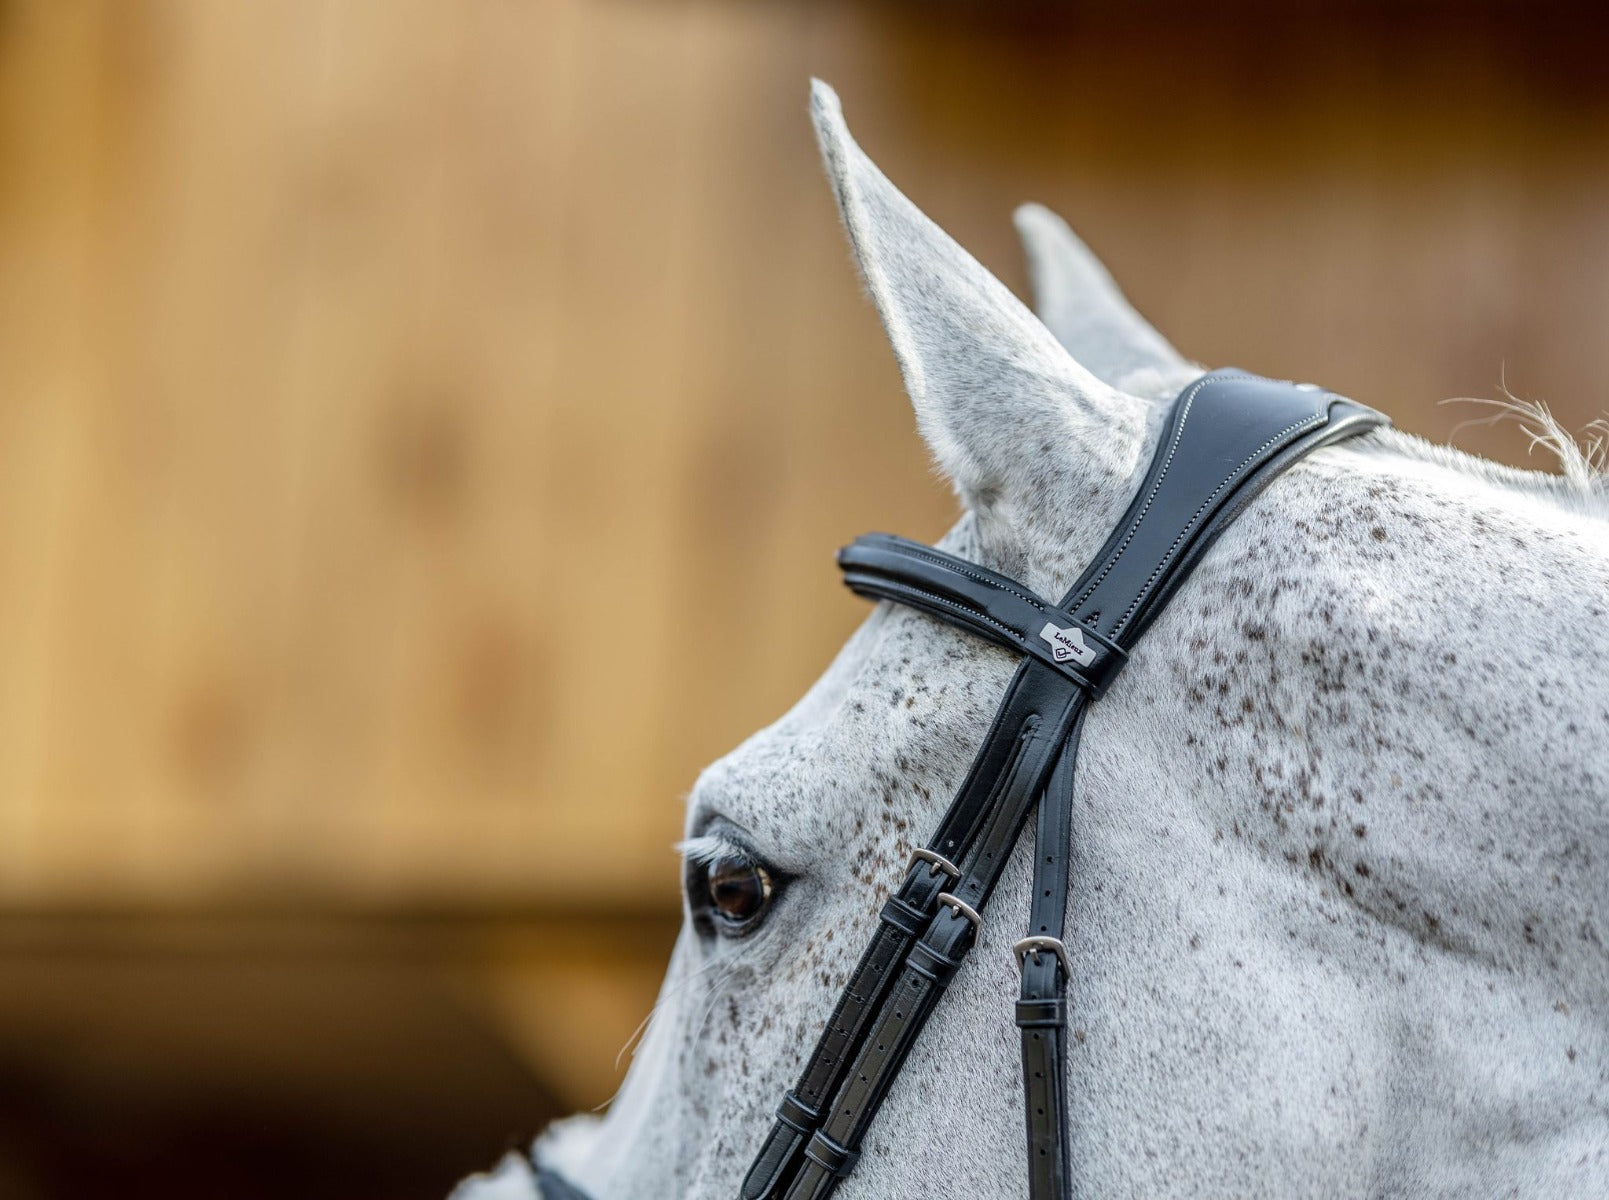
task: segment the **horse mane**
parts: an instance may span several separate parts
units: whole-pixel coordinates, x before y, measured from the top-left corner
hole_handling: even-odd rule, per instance
[[[1554,503],[1574,513],[1609,520],[1609,419],[1599,418],[1573,436],[1542,402],[1520,399],[1504,388],[1500,399],[1457,397],[1442,403],[1466,403],[1486,405],[1496,410],[1491,416],[1466,422],[1457,427],[1512,421],[1526,434],[1531,451],[1540,448],[1558,459],[1558,473],[1512,467],[1393,429],[1380,430],[1360,440],[1360,448],[1372,445],[1391,454],[1425,462],[1509,491]]]

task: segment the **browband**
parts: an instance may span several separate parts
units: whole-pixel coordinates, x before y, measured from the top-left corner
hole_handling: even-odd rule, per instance
[[[919,609],[1015,651],[1039,658],[1097,697],[1128,658],[1122,648],[1095,629],[1033,595],[1013,580],[944,552],[894,535],[876,533],[865,535],[840,551],[837,557],[847,587],[864,597],[896,601]]]
[[[1308,451],[1386,424],[1385,416],[1327,391],[1223,370],[1201,377],[1180,394],[1136,496],[1107,542],[1063,600],[1053,605],[1014,580],[937,550],[882,533],[862,537],[838,555],[848,586],[863,596],[906,604],[1024,655],[967,776],[929,843],[914,855],[797,1083],[782,1099],[776,1120],[742,1184],[743,1200],[824,1200],[855,1165],[863,1137],[938,999],[978,937],[983,913],[1030,811],[1038,804],[1034,883],[1027,936],[1013,947],[1023,974],[1015,1020],[1021,1029],[1031,1200],[1066,1200],[1070,1195],[1070,1154],[1063,1085],[1069,959],[1063,941],[1077,747],[1087,706],[1111,685],[1138,639],[1218,534],[1275,475]]]

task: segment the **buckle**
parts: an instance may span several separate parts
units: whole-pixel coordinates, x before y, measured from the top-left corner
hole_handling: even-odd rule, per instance
[[[975,931],[981,930],[981,917],[978,912],[957,897],[947,892],[940,892],[934,900],[938,905],[950,908],[953,913],[968,920],[973,926]]]
[[[1020,940],[1013,945],[1012,950],[1020,969],[1025,965],[1026,956],[1032,952],[1037,963],[1040,952],[1050,952],[1056,956],[1061,966],[1066,979],[1071,980],[1073,974],[1068,953],[1062,941],[1056,938],[1040,935],[1035,935]]]
[[[929,863],[929,875],[943,873],[953,880],[961,879],[962,873],[958,867],[947,859],[933,851],[921,847],[912,853],[907,869],[912,870],[919,861]]]

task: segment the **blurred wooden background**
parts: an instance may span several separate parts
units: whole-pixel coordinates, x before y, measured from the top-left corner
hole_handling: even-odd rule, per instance
[[[830,550],[867,527],[936,536],[953,513],[915,438],[893,364],[850,266],[804,115],[808,75],[835,82],[860,141],[917,202],[1020,291],[1010,208],[1036,198],[1067,214],[1155,322],[1193,357],[1327,382],[1439,440],[1476,412],[1436,401],[1513,389],[1580,427],[1609,404],[1609,77],[1594,13],[1567,4],[1373,5],[825,5],[704,0],[13,0],[0,4],[0,1130],[0,1195],[43,1198],[175,1188],[176,1162],[218,1164],[194,1194],[423,1197],[529,1135],[555,1108],[598,1103],[615,1085],[614,1052],[647,1009],[676,924],[680,801],[700,768],[800,695],[863,611],[837,587]],[[1457,444],[1525,464],[1525,440],[1512,430],[1469,428]]]

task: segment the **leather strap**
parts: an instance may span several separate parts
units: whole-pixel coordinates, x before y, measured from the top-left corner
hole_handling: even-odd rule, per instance
[[[1275,381],[1227,369],[1207,374],[1181,392],[1137,495],[1090,568],[1061,604],[1081,622],[1130,649],[1208,548],[1248,502],[1291,463],[1320,446],[1388,424],[1383,414],[1311,385]]]
[[[819,1116],[838,1085],[905,958],[937,912],[937,896],[954,888],[964,875],[956,860],[966,860],[1006,788],[1025,733],[1050,718],[1060,723],[1070,693],[1078,690],[1062,675],[1030,659],[1019,667],[968,775],[941,824],[922,852],[930,857],[913,861],[899,890],[883,905],[880,924],[845,988],[795,1087],[785,1096],[772,1126],[741,1187],[743,1200],[780,1196],[807,1140],[821,1122]]]
[[[874,1025],[846,1075],[822,1127],[813,1137],[804,1162],[786,1193],[787,1200],[817,1200],[830,1194],[855,1161],[860,1143],[934,1005],[975,941],[979,917],[1008,861],[1023,824],[1046,777],[1056,761],[1087,694],[1058,673],[1034,660],[1027,660],[1018,672],[1043,687],[1053,704],[1043,718],[1025,726],[999,796],[949,902],[943,901],[922,939],[913,948]]]
[[[1379,426],[1385,417],[1328,392],[1232,372],[1214,372],[1181,393],[1137,495],[1102,550],[1059,605],[1050,605],[1016,582],[964,560],[887,535],[870,535],[840,553],[847,583],[859,594],[906,603],[1025,655],[964,783],[934,836],[883,911],[881,923],[743,1184],[743,1200],[824,1200],[856,1164],[862,1139],[938,998],[976,940],[982,914],[1032,806],[1042,795],[1032,925],[1046,941],[1023,952],[1023,988],[1017,1015],[1022,1031],[1033,1200],[1063,1200],[1069,1193],[1070,1168],[1064,1090],[1066,962],[1061,947],[1077,738],[1086,704],[1110,684],[1137,639],[1228,522],[1286,465],[1320,445]]]
[[[942,551],[892,535],[868,533],[840,551],[837,558],[847,586],[864,597],[897,601],[909,605],[1020,653],[1027,653],[1067,675],[1071,681],[1098,697],[1128,658],[1116,643],[1006,577]]]
[[[1063,940],[1068,893],[1076,755],[1083,728],[1083,713],[1069,736],[1039,803],[1028,936],[1013,947],[1023,975],[1015,1015],[1021,1034],[1030,1200],[1059,1200],[1069,1194],[1070,1150],[1065,1110],[1066,990],[1072,972]]]

